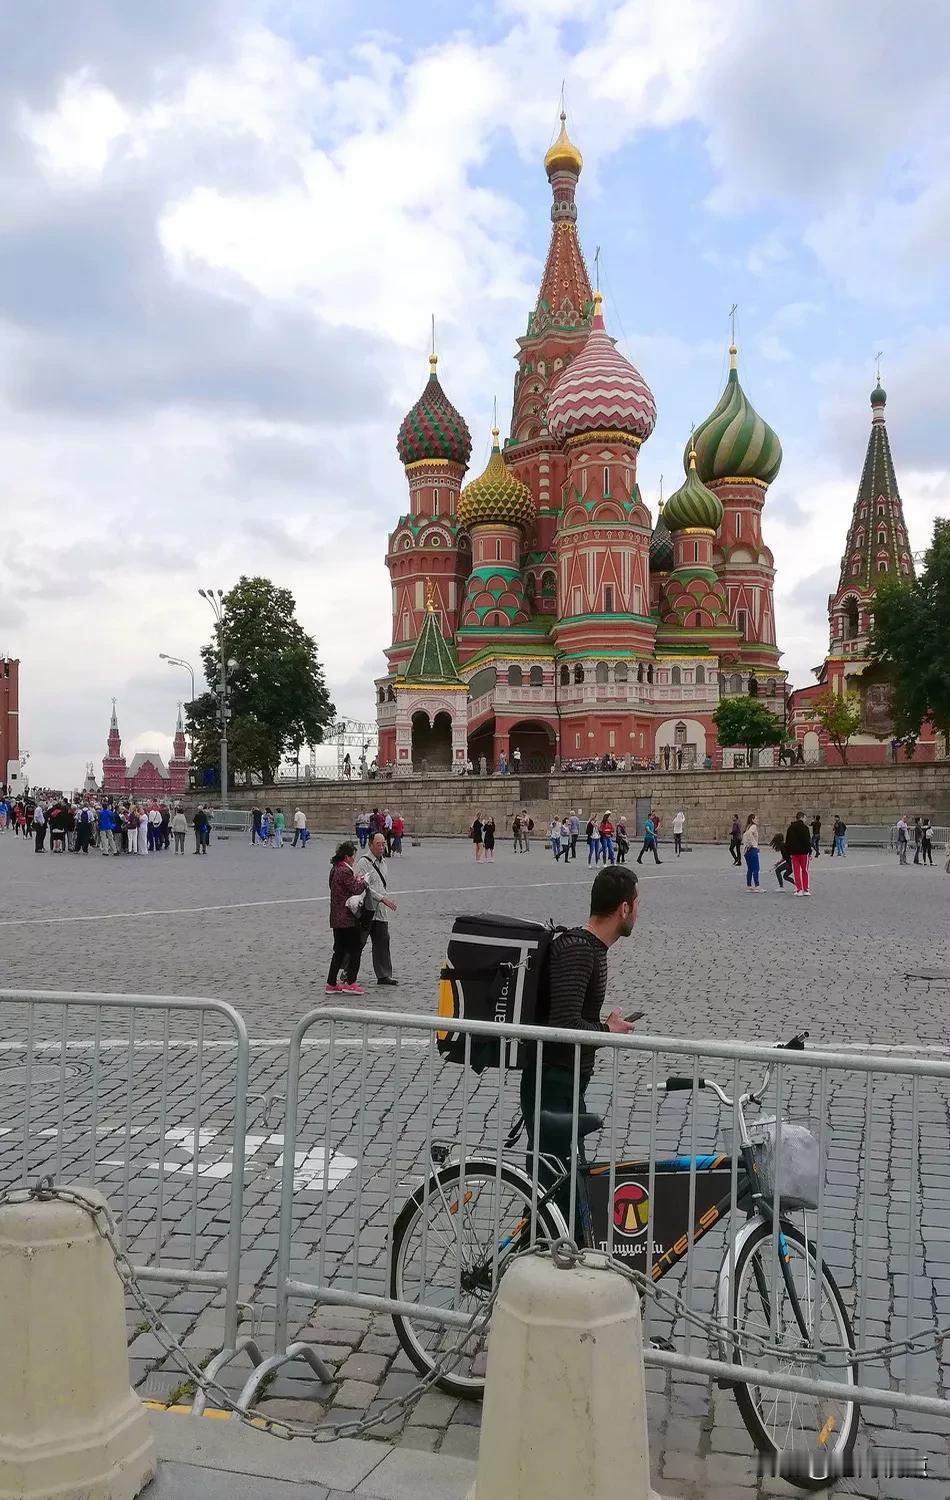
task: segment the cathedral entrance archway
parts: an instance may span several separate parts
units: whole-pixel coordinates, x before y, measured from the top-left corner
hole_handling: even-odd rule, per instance
[[[418,710],[412,714],[411,727],[411,745],[413,771],[450,771],[452,766],[452,722],[450,714],[444,710],[437,712],[432,721],[425,710]]]
[[[495,720],[491,716],[468,736],[468,755],[472,762],[475,769],[479,770],[482,756],[485,760],[487,769],[491,772],[495,767]]]
[[[859,612],[857,600],[852,597],[844,601],[844,635],[846,640],[854,640],[859,634]]]
[[[552,769],[556,752],[556,741],[553,729],[541,721],[525,720],[513,725],[509,733],[509,745],[512,756],[516,748],[521,750],[521,771],[535,773],[547,773]]]

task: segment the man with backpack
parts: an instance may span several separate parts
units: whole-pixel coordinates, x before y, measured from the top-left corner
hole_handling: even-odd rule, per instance
[[[635,1027],[613,1008],[604,1021],[600,1018],[607,992],[607,953],[618,939],[630,936],[637,921],[639,899],[637,877],[629,867],[610,866],[601,870],[591,886],[590,915],[584,926],[561,931],[554,939],[548,953],[544,993],[539,995],[538,1024],[597,1033],[630,1033]],[[522,1111],[529,1138],[528,1170],[534,1173],[534,1124],[537,1093],[542,1111],[572,1117],[574,1109],[575,1045],[553,1042],[544,1044],[539,1076],[536,1051],[526,1049],[520,1093]],[[583,1046],[577,1059],[579,1075],[578,1112],[584,1112],[586,1091],[596,1062],[597,1048]],[[564,1144],[559,1132],[555,1140],[542,1124],[539,1134],[539,1153],[558,1155]],[[569,1188],[566,1184],[565,1202],[569,1204]],[[583,1156],[583,1146],[578,1142],[579,1155]]]

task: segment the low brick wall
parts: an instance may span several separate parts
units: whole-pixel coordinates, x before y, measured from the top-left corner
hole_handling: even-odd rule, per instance
[[[615,815],[624,814],[632,831],[639,799],[650,802],[662,815],[662,832],[669,837],[674,812],[685,812],[687,836],[692,842],[712,842],[726,839],[733,815],[755,811],[764,837],[783,829],[796,811],[802,810],[808,820],[819,811],[828,836],[835,813],[849,824],[893,824],[902,812],[931,817],[937,824],[950,824],[950,762],[919,764],[911,762],[894,766],[828,767],[669,773],[651,772],[478,778],[410,778],[388,782],[315,782],[236,791],[231,798],[232,807],[282,806],[290,828],[295,807],[302,806],[312,829],[337,833],[351,832],[357,811],[375,806],[401,812],[410,834],[465,835],[477,813],[494,816],[501,837],[520,808],[528,806],[540,836],[552,817],[576,809],[584,819],[609,807]]]

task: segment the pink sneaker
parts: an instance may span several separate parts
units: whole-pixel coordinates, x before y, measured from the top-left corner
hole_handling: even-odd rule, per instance
[[[338,986],[339,992],[344,993],[361,995],[365,993],[363,989],[358,983],[345,983]]]
[[[335,994],[340,992],[342,986],[327,983],[325,987],[325,993],[330,994]]]

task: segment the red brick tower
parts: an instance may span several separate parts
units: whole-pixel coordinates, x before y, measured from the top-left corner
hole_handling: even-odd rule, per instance
[[[121,742],[116,713],[116,701],[113,697],[110,727],[107,744],[109,750],[103,760],[103,792],[114,794],[125,792],[127,785],[126,761],[121,749]]]
[[[18,674],[19,660],[3,657],[0,661],[0,780],[6,784],[11,793],[18,790],[20,781],[19,752]]]
[[[182,715],[182,706],[179,702],[176,730],[173,743],[173,754],[169,763],[169,792],[174,796],[188,789],[189,764]]]
[[[422,395],[402,421],[396,447],[405,469],[410,499],[409,511],[400,517],[390,537],[386,562],[392,579],[393,641],[386,654],[393,674],[408,662],[427,616],[428,585],[441,631],[451,639],[457,627],[464,588],[471,562],[467,535],[460,534],[456,514],[459,490],[471,453],[471,438],[466,422],[445,395],[437,376],[437,355],[430,355],[430,375]]]
[[[505,445],[505,462],[537,498],[536,519],[526,534],[524,560],[527,591],[537,612],[552,618],[556,611],[555,530],[568,465],[560,444],[548,430],[544,411],[556,380],[584,346],[591,326],[593,306],[591,286],[577,236],[576,188],[584,160],[566,133],[566,117],[562,112],[560,134],[545,156],[544,165],[552,189],[552,231],[538,298],[524,336],[519,338],[518,370],[515,378],[510,440]]]

